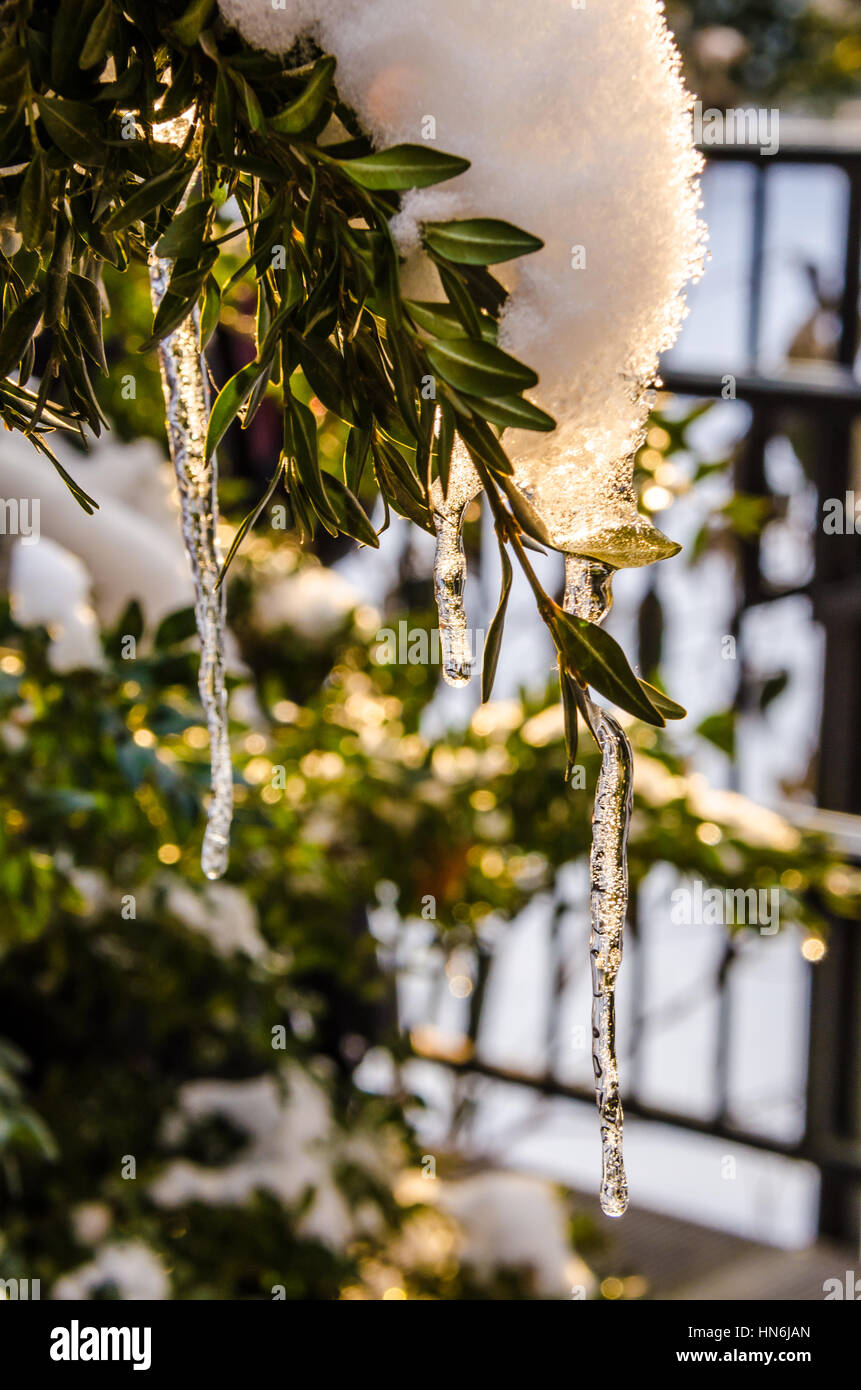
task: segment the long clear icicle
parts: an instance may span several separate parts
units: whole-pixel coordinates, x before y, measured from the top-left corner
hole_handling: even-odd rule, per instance
[[[215,587],[221,564],[217,536],[218,515],[217,471],[214,459],[206,460],[205,441],[209,409],[209,395],[205,370],[199,346],[199,319],[196,311],[158,345],[170,451],[178,484],[183,537],[193,578],[196,620],[201,650],[198,684],[209,733],[211,772],[211,791],[201,858],[202,870],[208,879],[219,879],[227,868],[233,805],[233,779],[228,727],[224,661],[225,623],[225,594]],[[172,263],[151,253],[149,264],[152,303],[156,311],[167,289]]]
[[[438,610],[443,676],[448,685],[463,686],[470,680],[473,667],[473,655],[464,604],[467,564],[463,543],[462,530],[466,509],[480,491],[480,481],[467,452],[460,440],[456,440],[451,455],[447,493],[444,497],[439,479],[435,479],[430,490],[436,536],[436,547],[434,565],[434,591]]]
[[[624,928],[628,902],[627,841],[633,794],[633,758],[630,744],[616,719],[590,701],[590,717],[602,756],[592,818],[592,847],[590,859],[590,890],[591,912],[590,953],[593,992],[592,1015],[592,1056],[602,1144],[602,1178],[600,1196],[602,1212],[611,1217],[621,1216],[628,1206],[628,1189],[623,1156],[623,1118],[616,1051],[615,985],[622,958]],[[601,622],[611,607],[611,567],[575,555],[565,555],[565,607],[568,612],[594,622]]]

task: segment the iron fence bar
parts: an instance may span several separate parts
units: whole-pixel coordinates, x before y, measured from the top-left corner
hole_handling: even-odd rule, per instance
[[[754,166],[753,213],[751,237],[750,292],[748,319],[747,350],[751,369],[755,372],[759,358],[762,312],[764,254],[767,220],[768,164],[761,163]]]
[[[850,174],[844,270],[844,282],[840,313],[841,329],[838,350],[838,361],[849,369],[853,366],[858,348],[858,306],[861,289],[861,171],[855,169]]]
[[[797,1145],[736,1127],[725,1121],[718,1122],[652,1106],[629,1096],[625,1102],[625,1114],[643,1121],[671,1127],[797,1161],[809,1162],[825,1172],[861,1181],[861,1145],[851,1142],[832,1140],[824,1144],[815,1143],[808,1135]],[[483,1062],[478,1058],[461,1061],[423,1051],[412,1054],[417,1060],[434,1063],[461,1077],[475,1076],[503,1084],[522,1087],[552,1099],[558,1098],[594,1106],[594,1092],[589,1086],[566,1083],[551,1075],[534,1075]]]

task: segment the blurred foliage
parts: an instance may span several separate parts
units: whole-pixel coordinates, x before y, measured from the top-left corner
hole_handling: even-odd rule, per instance
[[[773,102],[784,108],[832,110],[842,102],[858,99],[861,70],[861,12],[855,0],[668,0],[668,18],[683,51],[687,81],[706,107]]]

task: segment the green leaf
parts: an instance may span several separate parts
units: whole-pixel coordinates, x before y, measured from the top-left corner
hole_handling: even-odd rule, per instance
[[[252,87],[241,74],[231,71],[231,75],[242,96],[251,128],[256,134],[266,129],[266,120],[258,98]]]
[[[214,276],[210,274],[204,285],[203,292],[203,302],[200,314],[200,349],[203,353],[218,325],[221,306],[221,296],[219,286]]]
[[[338,520],[339,530],[361,543],[379,549],[379,539],[368,516],[352,491],[336,475],[325,473],[325,483],[328,499]]]
[[[386,341],[391,360],[396,400],[405,424],[412,435],[411,447],[414,447],[414,441],[422,438],[422,431],[418,415],[415,396],[417,368],[414,357],[410,350],[410,339],[389,324]]]
[[[556,428],[556,422],[553,417],[519,395],[513,395],[482,399],[465,394],[463,398],[474,411],[500,428],[517,428],[549,432]]]
[[[12,106],[16,105],[25,87],[25,75],[30,61],[25,46],[15,43],[7,46],[0,52],[0,104]]]
[[[175,217],[157,243],[156,249],[158,256],[169,259],[176,259],[183,256],[194,256],[200,251],[204,238],[211,208],[211,204],[208,199],[194,201]]]
[[[167,29],[168,34],[183,46],[190,47],[196,43],[202,31],[209,21],[216,8],[216,0],[192,0],[187,9]]]
[[[328,54],[318,60],[302,93],[268,121],[269,128],[279,134],[294,135],[306,130],[317,118],[321,111],[333,79],[336,66],[336,59]]]
[[[474,461],[478,459],[493,471],[495,475],[501,478],[508,478],[512,472],[512,466],[498,439],[483,421],[472,419],[459,419],[457,426],[459,432]]]
[[[461,319],[452,305],[439,301],[416,301],[405,299],[403,303],[414,323],[437,338],[463,338],[464,326]],[[493,320],[486,316],[481,316],[479,323],[482,338],[495,343],[498,329]]]
[[[697,727],[696,732],[711,743],[730,758],[735,757],[736,739],[736,723],[734,711],[730,709],[706,717]]]
[[[481,266],[504,262],[541,249],[544,244],[542,240],[507,222],[495,219],[481,218],[440,222],[425,223],[422,228],[422,239],[431,251],[453,262]]]
[[[42,292],[36,291],[27,296],[8,317],[0,334],[0,377],[6,377],[20,361],[35,332],[42,315],[44,300]]]
[[[551,548],[555,548],[549,532],[540,515],[516,485],[512,477],[503,477],[499,480],[505,492],[512,511],[525,536]]]
[[[502,568],[502,587],[498,606],[487,633],[483,656],[482,679],[482,700],[486,701],[490,698],[497,668],[506,612],[512,581],[512,568],[505,544],[500,540],[499,545]]]
[[[98,287],[88,278],[70,273],[68,281],[70,324],[74,329],[83,348],[100,369],[107,374],[108,368],[104,352],[102,333],[102,307]]]
[[[216,589],[222,585],[230,565],[248,531],[253,527],[262,511],[273,495],[284,471],[286,460],[282,456],[264,493],[259,501],[243,520],[238,528],[222,566],[216,584]]]
[[[579,689],[565,668],[560,668],[560,685],[563,707],[566,756],[566,766],[565,781],[569,780],[576,761],[579,739],[578,710],[580,706]]]
[[[106,163],[108,150],[98,119],[92,107],[88,103],[38,95],[36,99],[41,119],[53,143],[73,161],[85,167],[100,166]]]
[[[215,118],[218,143],[223,155],[228,158],[232,158],[235,147],[235,120],[236,104],[235,91],[223,68],[218,71],[215,90]]]
[[[433,535],[435,531],[433,519],[422,495],[417,482],[397,448],[381,436],[372,445],[375,470],[383,497],[396,511]]]
[[[630,667],[622,649],[608,633],[594,624],[566,613],[554,603],[551,624],[563,662],[571,673],[626,711],[652,725],[663,727],[665,720],[654,706]]]
[[[537,374],[491,343],[463,337],[456,339],[441,339],[425,344],[426,356],[434,372],[457,390],[481,397],[499,397],[534,387],[538,381]]]
[[[207,459],[210,458],[229,427],[233,422],[250,394],[261,372],[268,369],[268,364],[254,360],[234,374],[221,389],[212,407],[207,429],[205,449]]]
[[[54,245],[46,276],[45,299],[43,318],[46,326],[53,326],[62,315],[66,299],[71,258],[72,234],[69,224],[64,215],[59,215],[55,226]]]
[[[26,171],[18,201],[17,224],[24,246],[33,249],[41,249],[51,223],[52,210],[45,159],[42,151],[37,151],[33,156]]]
[[[117,623],[113,639],[119,642],[125,637],[132,637],[138,643],[142,638],[145,625],[142,607],[137,599],[132,599],[126,606]]]
[[[31,437],[38,448],[41,443],[42,451],[47,454],[56,470],[69,490],[83,510],[90,515],[99,508],[99,504],[83,490],[59,462],[50,450],[35,435]]]
[[[447,402],[441,401],[440,406],[439,427],[435,450],[437,470],[444,498],[447,497],[451,456],[454,442],[455,426],[455,419],[453,410]]]
[[[645,694],[657,711],[663,715],[665,719],[684,719],[687,714],[686,709],[670,698],[665,693],[644,680],[640,679],[640,684]]]
[[[192,173],[192,163],[183,161],[180,166],[172,166],[160,174],[148,178],[120,203],[102,227],[105,232],[118,231],[134,223],[139,223],[184,188]]]
[[[338,520],[329,501],[324,487],[319,464],[316,422],[313,412],[310,408],[291,394],[287,394],[285,401],[285,450],[290,458],[294,460],[300,480],[322,524],[333,536],[338,534]]]
[[[441,260],[435,258],[438,273],[441,283],[454,312],[462,324],[461,336],[465,335],[469,338],[478,340],[483,338],[481,308],[467,287],[461,271]]]
[[[343,461],[344,480],[353,493],[358,493],[370,449],[371,436],[369,430],[354,426],[349,432],[346,442]]]
[[[113,0],[106,0],[92,22],[79,58],[79,67],[85,70],[103,61],[107,51],[113,22]]]
[[[303,372],[314,394],[326,408],[347,423],[353,423],[355,416],[349,401],[343,360],[337,350],[327,339],[298,338],[297,347],[299,360]]]
[[[425,145],[401,144],[379,152],[348,161],[335,161],[359,186],[372,191],[398,191],[429,186],[452,178],[469,168],[469,161],[431,148]]]

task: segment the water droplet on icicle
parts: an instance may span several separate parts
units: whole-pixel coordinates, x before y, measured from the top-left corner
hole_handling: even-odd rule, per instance
[[[218,510],[216,460],[205,460],[205,440],[209,409],[209,392],[199,345],[199,323],[196,311],[158,345],[169,445],[177,480],[180,503],[182,532],[193,580],[196,622],[200,643],[199,691],[209,734],[211,773],[211,792],[201,858],[202,869],[207,879],[219,879],[227,868],[233,805],[233,775],[229,741],[224,662],[225,614],[225,590],[215,588],[221,562],[217,540]],[[166,291],[172,264],[152,253],[149,260],[152,304],[156,310]]]
[[[434,568],[434,590],[438,611],[443,673],[444,680],[451,686],[464,686],[471,678],[474,658],[466,617],[464,599],[467,565],[462,536],[462,530],[466,509],[481,490],[480,481],[462,441],[456,439],[451,456],[447,491],[444,497],[439,479],[435,479],[431,487],[431,499],[436,537]]]
[[[600,1197],[602,1211],[611,1218],[623,1215],[629,1202],[623,1155],[623,1118],[616,1051],[615,987],[622,956],[624,928],[628,902],[627,841],[633,794],[633,757],[630,745],[616,718],[590,701],[590,716],[602,757],[593,811],[590,866],[592,1009],[592,1056],[602,1144],[602,1179]],[[613,603],[610,588],[613,570],[601,562],[566,554],[564,607],[573,614],[600,623]]]

